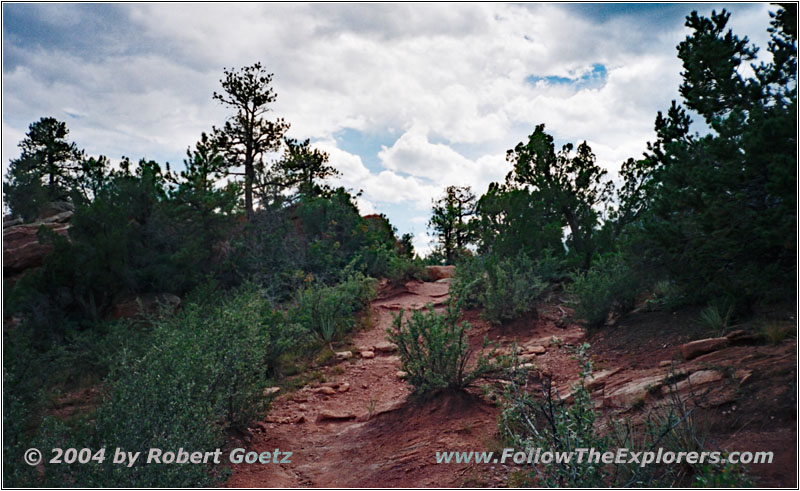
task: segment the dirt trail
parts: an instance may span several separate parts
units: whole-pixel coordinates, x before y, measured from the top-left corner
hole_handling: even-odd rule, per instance
[[[228,487],[506,487],[518,468],[499,464],[435,464],[436,451],[499,451],[503,446],[497,440],[497,421],[501,408],[494,402],[501,386],[474,387],[460,394],[441,394],[424,402],[410,397],[410,386],[397,375],[401,364],[395,353],[374,349],[374,358],[362,358],[358,352],[387,342],[387,330],[397,312],[422,309],[428,302],[441,307],[448,298],[449,282],[408,282],[405,289],[386,293],[371,304],[372,328],[355,334],[353,358],[323,369],[325,381],[276,398],[267,419],[254,425],[252,437],[232,444],[255,452],[292,451],[291,464],[234,464]],[[776,345],[732,345],[688,361],[681,361],[676,349],[691,340],[690,329],[698,315],[695,311],[632,313],[612,325],[589,334],[570,319],[570,310],[556,293],[536,311],[502,327],[489,326],[474,309],[463,314],[472,326],[469,333],[471,347],[478,350],[484,335],[506,352],[516,345],[535,366],[531,383],[548,373],[563,395],[578,381],[578,367],[572,355],[574,346],[589,341],[595,368],[591,391],[595,407],[604,416],[633,417],[665,401],[664,390],[652,391],[653,384],[660,385],[674,368],[705,391],[714,389],[699,411],[713,446],[730,450],[776,451],[774,464],[752,465],[751,470],[760,485],[796,487],[796,400],[791,389],[796,386],[796,339],[788,339]]]
[[[437,450],[483,450],[496,427],[496,408],[469,394],[443,396],[423,403],[409,399],[410,386],[397,375],[401,365],[396,353],[374,350],[374,359],[361,358],[357,347],[372,348],[388,342],[386,331],[391,325],[394,316],[402,309],[407,312],[424,308],[428,302],[440,307],[448,297],[449,282],[445,280],[438,282],[409,282],[404,290],[378,299],[371,304],[372,328],[356,334],[353,340],[354,358],[324,369],[325,381],[276,398],[266,420],[256,424],[251,441],[243,446],[255,452],[292,451],[291,464],[233,464],[233,475],[225,485],[231,487],[309,487],[449,486],[463,483],[467,469],[456,465],[435,465],[434,456]]]

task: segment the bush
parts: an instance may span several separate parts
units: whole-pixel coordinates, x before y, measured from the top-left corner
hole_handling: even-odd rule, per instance
[[[552,376],[542,380],[540,399],[525,391],[527,378],[514,380],[507,390],[505,406],[499,420],[500,432],[506,442],[518,449],[544,449],[556,452],[574,453],[577,449],[593,449],[601,454],[625,447],[630,452],[657,451],[657,446],[674,453],[706,450],[706,441],[694,418],[694,409],[677,396],[654,409],[642,418],[641,424],[634,424],[631,419],[613,419],[600,423],[585,383],[593,368],[588,353],[589,345],[583,344],[575,349],[574,354],[581,368],[580,382],[571,388],[573,403],[567,404],[552,386]],[[580,462],[574,454],[569,462],[555,460],[548,464],[539,464],[517,477],[522,487],[576,487],[587,488],[610,487],[659,487],[687,485],[692,479],[695,484],[707,485],[722,484],[739,488],[751,483],[740,467],[729,465],[680,464],[670,465],[638,465],[634,463],[617,463],[606,465],[595,465],[586,461]]]
[[[244,288],[215,306],[188,305],[178,316],[157,320],[151,335],[154,342],[142,356],[130,356],[126,350],[119,353],[119,361],[107,384],[107,399],[91,418],[71,429],[51,418],[43,424],[40,439],[46,445],[61,447],[122,448],[129,451],[138,451],[156,447],[166,450],[212,450],[224,444],[224,432],[230,429],[241,429],[265,411],[269,400],[263,394],[280,355],[293,349],[302,335],[298,327],[286,323],[282,314],[273,310],[254,288]],[[44,482],[53,485],[67,483],[77,486],[172,487],[198,487],[213,484],[220,475],[215,469],[201,465],[179,466],[146,465],[140,461],[131,468],[112,464],[108,457],[103,465],[46,466]]]
[[[416,393],[421,394],[447,389],[461,389],[467,387],[474,381],[496,368],[485,356],[479,355],[473,368],[467,368],[472,354],[466,333],[471,327],[466,321],[458,325],[457,320],[460,312],[456,304],[450,303],[444,315],[436,313],[431,304],[427,312],[415,311],[407,321],[403,324],[403,310],[394,319],[393,328],[388,330],[390,338],[397,345],[403,369],[407,374],[407,379],[414,387]]]
[[[514,258],[503,259],[487,269],[486,286],[483,296],[484,317],[492,323],[497,324],[516,319],[534,308],[534,303],[546,289],[547,284],[535,275],[535,265],[533,261],[522,253]]]
[[[295,322],[305,327],[308,332],[313,333],[322,341],[329,344],[340,339],[351,330],[354,320],[355,313],[364,308],[375,295],[376,291],[376,281],[359,273],[354,273],[346,281],[334,286],[327,286],[323,284],[313,284],[303,289],[298,292],[296,306],[290,311],[290,317]]]
[[[699,315],[699,322],[702,328],[713,333],[718,336],[723,336],[726,330],[730,325],[734,309],[733,305],[718,302],[709,305],[702,309]]]
[[[567,290],[574,298],[576,315],[583,320],[587,327],[593,328],[602,326],[612,311],[627,312],[635,305],[638,283],[637,279],[620,255],[610,255],[598,259],[587,272],[572,274],[572,283]]]
[[[466,308],[478,308],[482,306],[482,298],[485,288],[486,279],[485,276],[485,259],[481,257],[468,257],[457,264],[452,279],[450,287],[450,293],[451,297],[455,298]]]
[[[491,257],[484,259],[478,258],[466,260],[458,265],[451,290],[453,295],[469,307],[479,307],[483,309],[484,318],[492,323],[497,324],[516,319],[533,309],[536,300],[540,297],[547,287],[537,274],[538,267],[544,265],[542,269],[552,275],[553,266],[552,257],[548,256],[541,262],[535,262],[520,252],[516,257],[497,259]]]
[[[543,380],[541,390],[543,399],[539,400],[524,390],[524,381],[515,381],[507,391],[505,407],[500,417],[500,432],[504,439],[511,445],[519,449],[540,448],[556,452],[568,452],[578,448],[593,448],[602,453],[609,449],[609,439],[596,431],[595,426],[597,416],[593,409],[589,393],[585,386],[585,379],[591,374],[592,366],[587,353],[588,343],[576,348],[576,356],[581,366],[581,382],[571,389],[575,404],[567,406],[556,392],[550,378]],[[552,487],[607,487],[608,472],[604,467],[577,463],[575,458],[569,463],[555,462],[541,465],[524,478],[523,486]]]

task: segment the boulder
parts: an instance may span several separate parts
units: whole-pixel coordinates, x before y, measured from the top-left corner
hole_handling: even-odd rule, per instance
[[[383,341],[376,344],[373,350],[383,353],[392,353],[397,351],[397,345],[393,343],[387,341]]]
[[[338,389],[338,392],[346,392],[350,390],[350,384],[345,382],[340,385]]]
[[[690,360],[704,354],[719,350],[728,346],[729,340],[724,337],[719,338],[711,338],[694,341],[680,346],[679,350],[682,357],[686,360]]]
[[[722,373],[716,370],[703,370],[692,373],[687,380],[690,385],[695,386],[700,386],[708,384],[714,382],[722,380],[724,377]]]
[[[12,226],[19,225],[23,224],[23,219],[21,218],[12,218],[11,215],[8,215],[3,218],[3,228],[11,227]]]
[[[621,367],[616,368],[603,370],[596,372],[594,372],[588,376],[585,382],[585,386],[587,390],[591,392],[602,387],[604,387],[608,379],[612,376],[621,371]]]
[[[317,421],[343,421],[355,419],[357,417],[353,414],[348,412],[338,412],[324,409],[319,412],[317,417]]]
[[[426,270],[431,281],[436,281],[445,278],[450,278],[455,270],[455,266],[427,266]]]
[[[342,352],[336,352],[335,355],[338,360],[345,360],[349,359],[353,357],[353,353],[350,351],[344,351]]]
[[[525,347],[525,352],[531,354],[539,355],[543,354],[547,351],[545,346],[537,345],[529,345]]]
[[[663,375],[654,375],[634,380],[605,395],[604,400],[604,406],[609,407],[627,408],[633,406],[639,401],[645,401],[650,391],[659,389],[662,384]]]
[[[761,337],[757,334],[749,332],[740,329],[732,331],[725,336],[729,341],[731,345],[746,345],[757,344],[761,341]]]
[[[317,393],[327,395],[332,395],[336,394],[336,390],[331,387],[325,386],[314,389],[314,392]]]
[[[275,394],[280,391],[280,387],[269,387],[264,389],[263,394],[265,396],[269,396]]]
[[[373,351],[361,351],[360,354],[361,357],[365,359],[370,359],[375,358],[375,355]]]
[[[713,407],[735,401],[738,397],[735,387],[726,384],[721,381],[725,378],[724,373],[716,370],[700,370],[693,373],[686,379],[672,386],[664,386],[660,389],[665,396],[672,395],[676,395],[682,399],[690,398],[696,403],[702,407]]]

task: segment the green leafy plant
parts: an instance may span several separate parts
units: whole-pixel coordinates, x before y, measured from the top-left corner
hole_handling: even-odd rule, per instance
[[[430,304],[427,312],[415,311],[407,321],[403,322],[403,310],[394,319],[393,328],[388,330],[390,338],[397,346],[403,369],[407,374],[407,379],[414,387],[417,393],[422,394],[445,389],[462,389],[496,368],[489,358],[480,353],[470,367],[472,351],[469,346],[467,331],[471,326],[466,322],[458,323],[460,310],[455,303],[449,303],[445,314],[438,314]]]
[[[316,334],[319,340],[329,345],[338,340],[351,329],[355,321],[354,314],[362,308],[374,297],[376,290],[376,283],[374,279],[365,277],[361,273],[356,273],[342,283],[332,286],[320,284],[313,284],[303,289],[298,292],[296,306],[290,311],[290,317],[296,322],[302,325],[310,332]]]
[[[548,285],[536,274],[539,264],[524,254],[520,253],[510,258],[478,258],[462,261],[456,269],[456,273],[451,290],[453,295],[466,306],[483,308],[483,317],[494,324],[499,324],[516,319],[535,308],[535,303],[546,289]],[[553,260],[548,257],[542,269],[552,274]]]
[[[768,322],[764,322],[760,330],[761,336],[768,342],[775,345],[779,344],[784,340],[791,336],[794,332],[794,326],[781,325],[778,321],[770,321]]]
[[[725,331],[730,325],[731,318],[734,311],[733,305],[728,305],[727,307],[716,304],[711,304],[700,311],[699,318],[700,325],[706,330],[710,331],[719,335],[723,335]]]
[[[296,349],[303,333],[299,327],[286,322],[283,314],[274,310],[255,288],[247,287],[225,297],[216,305],[188,304],[177,316],[156,320],[151,336],[154,341],[141,355],[123,349],[107,382],[106,400],[92,416],[68,426],[53,418],[46,418],[35,441],[43,446],[99,448],[105,446],[114,446],[132,450],[152,448],[173,449],[212,449],[222,446],[227,431],[241,430],[266,411],[269,400],[262,392],[273,383],[272,376],[281,355]],[[163,467],[138,463],[131,467],[112,464],[108,458],[104,464],[47,466],[42,484],[53,486],[67,482],[77,486],[197,487],[214,484],[221,476],[220,469],[200,465]]]
[[[577,272],[572,275],[573,282],[568,289],[569,293],[573,296],[576,314],[588,327],[593,328],[603,325],[612,311],[626,312],[634,306],[638,287],[638,280],[620,255],[609,255],[596,260],[590,269],[584,272]]]
[[[589,345],[585,343],[573,349],[581,370],[579,382],[570,388],[570,402],[554,388],[551,375],[542,379],[538,397],[528,389],[528,377],[512,377],[512,382],[506,389],[504,408],[499,420],[500,433],[507,443],[517,448],[540,448],[560,452],[574,452],[581,448],[592,448],[600,454],[625,447],[631,452],[652,452],[660,448],[673,452],[703,451],[707,449],[706,433],[698,423],[695,413],[696,404],[681,398],[674,391],[670,398],[635,421],[631,418],[610,417],[605,421],[601,421],[586,387],[587,378],[591,376],[593,368],[588,352]],[[600,465],[584,460],[580,464],[575,456],[569,461],[554,461],[528,467],[514,477],[519,487],[657,487],[686,485],[690,483],[711,485],[724,483],[738,488],[752,483],[742,468],[729,466],[705,466],[701,464],[651,465],[643,466],[628,462]],[[714,472],[724,470],[722,476],[716,476]]]

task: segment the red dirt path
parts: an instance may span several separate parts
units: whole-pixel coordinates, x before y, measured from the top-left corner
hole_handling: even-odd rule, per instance
[[[488,394],[476,387],[462,394],[445,394],[423,401],[410,397],[410,386],[397,376],[401,361],[393,354],[376,352],[373,359],[354,358],[323,369],[326,383],[312,385],[276,398],[266,420],[256,424],[247,442],[233,441],[230,445],[257,452],[292,451],[291,464],[233,464],[233,475],[224,486],[234,487],[505,487],[516,467],[498,464],[435,464],[436,451],[499,451],[503,447],[496,438],[499,410],[490,387]],[[552,304],[540,308],[538,313],[498,329],[483,322],[476,311],[467,311],[464,316],[473,326],[469,333],[471,345],[477,347],[485,335],[502,346],[527,343],[544,344],[555,335],[564,344],[548,345],[546,354],[536,357],[537,368],[552,372],[556,386],[566,387],[577,379],[577,367],[568,346],[587,341],[597,370],[617,370],[606,382],[607,392],[636,379],[660,373],[659,362],[675,358],[676,347],[688,340],[687,325],[696,317],[693,312],[632,314],[590,335],[570,321],[558,297]],[[754,371],[751,383],[738,389],[736,400],[703,411],[711,443],[729,450],[774,450],[776,463],[750,468],[759,486],[796,487],[796,363],[796,339],[789,339],[776,346],[734,346],[679,366],[690,370],[744,368]],[[386,292],[371,305],[373,328],[355,334],[353,345],[371,347],[386,340],[386,331],[397,312],[423,308],[429,301],[440,306],[447,298],[449,284],[446,280],[433,283],[409,282],[403,289]],[[321,411],[334,412],[352,419],[317,421]],[[605,414],[635,415],[636,410],[603,408]],[[326,385],[338,390],[330,396],[316,391]]]

